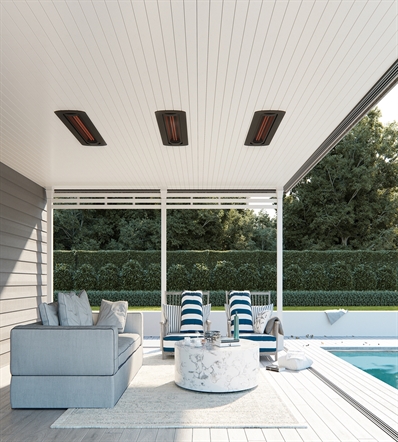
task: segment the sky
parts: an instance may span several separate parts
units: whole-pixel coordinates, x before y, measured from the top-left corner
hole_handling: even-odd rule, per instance
[[[398,121],[398,84],[376,105],[381,110],[382,114],[381,121],[383,124],[390,123],[394,121]]]

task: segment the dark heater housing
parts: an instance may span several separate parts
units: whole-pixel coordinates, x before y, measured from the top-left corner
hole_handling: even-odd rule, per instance
[[[254,113],[251,125],[249,129],[247,137],[244,145],[251,146],[260,146],[269,145],[275,133],[285,114],[285,111],[258,111]]]
[[[55,113],[72,133],[78,140],[82,145],[91,146],[105,146],[106,143],[86,113],[82,111],[64,110],[59,111],[55,111]]]
[[[184,146],[188,145],[187,125],[186,118],[186,113],[183,111],[167,111],[156,111],[155,113],[161,136],[163,144],[167,146]]]

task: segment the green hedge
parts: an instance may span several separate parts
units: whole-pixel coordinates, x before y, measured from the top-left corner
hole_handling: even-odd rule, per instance
[[[358,290],[398,290],[398,251],[369,252],[365,251],[329,251],[325,252],[311,251],[284,251],[284,289],[289,290],[341,290],[345,291]],[[276,290],[276,252],[258,251],[230,251],[226,252],[208,251],[184,251],[182,252],[168,252],[168,289],[173,290],[194,289],[215,290],[243,289]],[[112,251],[89,252],[85,251],[54,251],[54,288],[58,290],[68,290],[72,287],[78,289],[94,290],[98,288],[142,290],[159,290],[161,282],[160,277],[160,252]]]
[[[349,292],[341,291],[285,291],[283,297],[284,306],[300,306],[304,307],[317,306],[330,306],[334,307],[351,306],[398,306],[398,293],[391,291],[353,291]],[[117,291],[98,291],[88,290],[87,292],[91,306],[100,306],[102,298],[110,301],[127,300],[130,306],[156,306],[160,307],[161,301],[161,297],[160,290],[148,291],[129,291],[125,290]],[[210,291],[210,303],[214,306],[224,306],[225,302],[225,291]],[[276,307],[276,291],[271,291],[271,301]],[[57,292],[54,292],[54,300],[57,301]]]

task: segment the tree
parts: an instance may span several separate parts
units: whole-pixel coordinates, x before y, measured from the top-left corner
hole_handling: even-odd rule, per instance
[[[271,218],[267,212],[261,210],[255,218],[254,223],[253,241],[257,250],[276,250],[276,238],[277,234],[276,225],[276,218]]]
[[[284,212],[284,236],[286,249],[317,249],[340,248],[363,249],[389,249],[398,248],[398,125],[394,123],[384,127],[379,121],[380,111],[376,109],[368,113],[337,145],[292,191],[285,199]]]

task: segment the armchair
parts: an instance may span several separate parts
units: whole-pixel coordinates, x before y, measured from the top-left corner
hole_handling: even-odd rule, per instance
[[[278,318],[272,317],[273,311],[273,304],[271,304],[271,292],[230,291],[227,291],[225,308],[227,317],[227,331],[229,336],[232,335],[234,327],[234,316],[236,312],[239,319],[239,335],[240,339],[247,339],[258,343],[260,348],[260,355],[274,355],[276,361],[278,356],[278,351],[283,350],[283,332],[281,324]]]
[[[174,347],[175,343],[182,340],[186,337],[193,337],[203,336],[204,332],[210,331],[211,322],[209,319],[211,307],[209,303],[209,291],[188,291],[178,292],[166,291],[166,304],[162,304],[162,320],[160,323],[160,343],[163,359],[167,355],[174,355]]]

